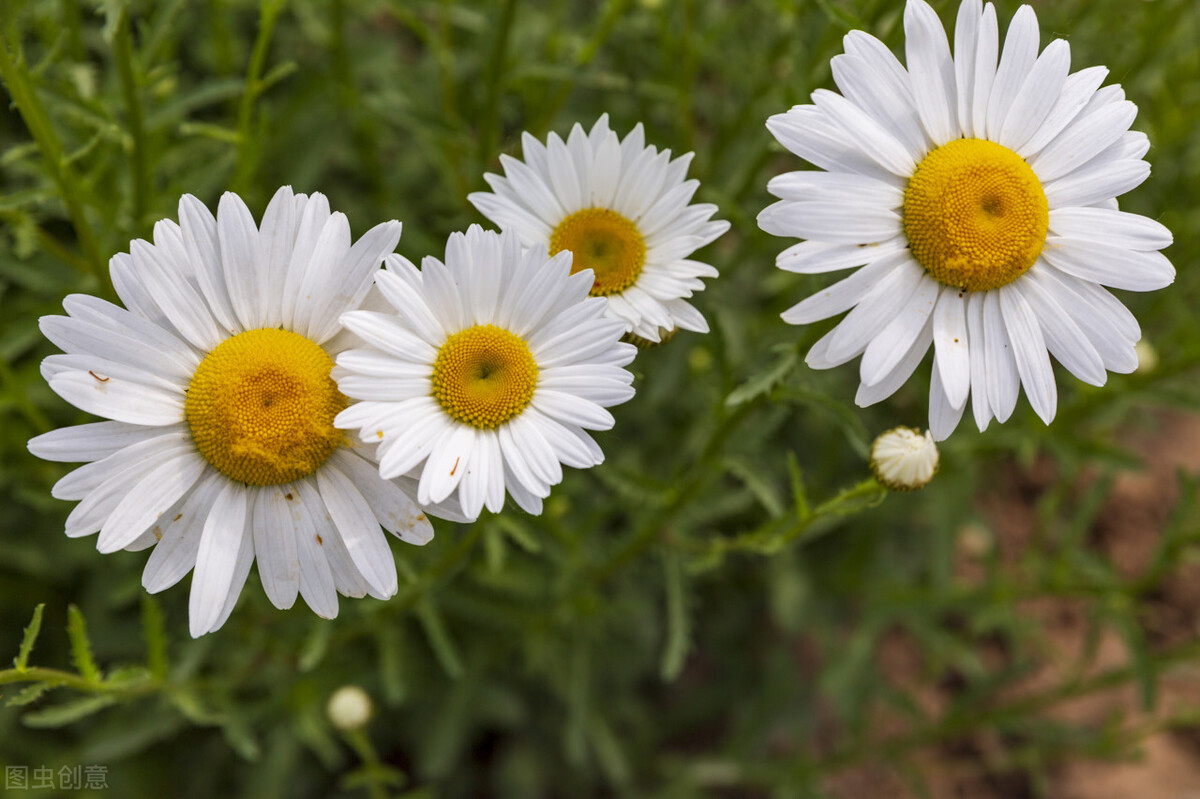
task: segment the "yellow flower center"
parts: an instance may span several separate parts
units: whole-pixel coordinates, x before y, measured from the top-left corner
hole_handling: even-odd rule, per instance
[[[235,481],[258,486],[285,484],[315,472],[343,441],[343,434],[333,426],[334,417],[349,404],[329,374],[334,363],[321,347],[297,333],[278,329],[257,329],[234,335],[213,349],[198,366],[189,385],[185,401],[186,418],[199,451],[218,471]]]
[[[435,360],[431,379],[433,395],[451,418],[478,428],[493,429],[522,412],[532,400],[539,372],[537,364],[525,341],[510,331],[493,325],[477,325],[451,335],[441,347]]]
[[[942,284],[971,291],[983,291],[999,288],[1017,279],[1033,265],[1044,246],[1048,225],[1048,203],[1040,181],[1026,162],[1016,153],[992,141],[959,138],[933,150],[920,163],[906,186],[903,208],[905,230],[913,256],[928,273]]]
[[[565,249],[573,253],[572,274],[591,268],[595,276],[591,296],[604,296],[621,292],[635,282],[644,265],[646,249],[642,236],[635,224],[620,214],[604,208],[590,208],[573,213],[562,220],[552,233],[549,247],[551,256]]]

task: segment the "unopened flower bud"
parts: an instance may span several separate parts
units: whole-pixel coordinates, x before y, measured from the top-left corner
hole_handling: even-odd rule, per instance
[[[373,709],[370,697],[362,688],[354,685],[348,685],[340,688],[330,697],[326,709],[327,714],[334,726],[341,730],[349,732],[364,726],[370,718]]]
[[[909,491],[923,488],[932,478],[939,467],[939,454],[930,431],[923,435],[915,428],[897,427],[882,434],[875,439],[870,452],[870,467],[878,482],[893,491]]]

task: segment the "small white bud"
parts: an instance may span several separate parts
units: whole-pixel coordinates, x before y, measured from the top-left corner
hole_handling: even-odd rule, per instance
[[[327,714],[334,726],[343,731],[352,731],[365,725],[371,716],[373,708],[370,696],[360,687],[353,685],[346,685],[335,691],[328,701],[326,709]]]
[[[932,478],[939,467],[939,454],[930,431],[923,435],[915,428],[897,427],[882,434],[875,439],[870,452],[870,467],[878,482],[893,491],[909,491],[923,488]]]
[[[1138,360],[1138,365],[1136,369],[1137,373],[1147,374],[1155,371],[1159,362],[1159,357],[1156,348],[1147,340],[1143,338],[1135,344],[1135,354]]]

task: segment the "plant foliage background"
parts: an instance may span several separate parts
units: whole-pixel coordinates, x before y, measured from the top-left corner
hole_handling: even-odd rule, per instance
[[[1140,468],[1126,434],[1172,423],[1164,407],[1198,408],[1200,204],[1200,20],[1188,0],[1070,0],[1037,4],[1044,39],[1069,37],[1075,69],[1103,62],[1141,110],[1135,127],[1150,134],[1154,175],[1121,206],[1161,220],[1175,233],[1176,286],[1150,295],[1125,295],[1160,357],[1158,367],[1091,390],[1061,372],[1059,418],[1046,429],[1023,401],[1011,421],[979,435],[968,419],[942,448],[942,472],[919,494],[888,496],[870,481],[864,455],[874,435],[897,424],[924,425],[928,366],[890,401],[865,411],[852,406],[856,368],[811,372],[801,356],[828,326],[787,327],[777,314],[825,281],[776,271],[773,258],[787,243],[755,228],[768,177],[802,165],[772,142],[763,121],[832,83],[828,65],[849,28],[863,28],[903,51],[900,0],[486,0],[60,0],[5,0],[0,7],[0,76],[7,94],[0,122],[0,644],[16,654],[36,605],[42,634],[0,678],[0,763],[108,766],[108,795],[123,796],[644,796],[830,796],[836,773],[867,763],[893,770],[918,795],[930,785],[917,753],[991,729],[1005,754],[981,769],[1021,775],[1030,796],[1048,795],[1048,776],[1065,757],[1126,757],[1146,732],[1114,720],[1098,727],[1047,721],[1039,711],[1065,698],[1128,682],[1153,709],[1162,675],[1196,665],[1197,635],[1164,646],[1148,632],[1145,615],[1167,578],[1200,554],[1196,486],[1186,475],[1150,559],[1133,573],[1097,549],[1089,534],[1117,472]],[[225,628],[197,641],[186,636],[187,583],[148,598],[139,585],[146,553],[96,554],[92,542],[62,536],[68,506],[48,493],[65,468],[30,457],[24,442],[45,429],[88,420],[48,391],[37,367],[52,350],[36,327],[72,291],[109,295],[105,265],[192,192],[212,207],[224,189],[239,191],[257,216],[278,185],[325,192],[358,233],[387,218],[405,223],[399,251],[413,260],[444,252],[446,235],[481,220],[465,200],[504,151],[519,155],[519,133],[587,127],[604,111],[621,134],[642,120],[650,143],[697,155],[691,171],[734,229],[700,256],[722,271],[697,301],[714,328],[711,336],[684,334],[636,359],[638,396],[616,410],[616,429],[598,437],[609,459],[591,472],[570,471],[538,519],[513,508],[469,526],[438,523],[436,540],[420,550],[394,542],[402,589],[392,601],[343,600],[336,621],[271,608],[253,576]],[[1024,600],[1069,596],[1085,607],[1090,635],[1118,634],[1130,655],[1124,666],[1094,674],[1085,654],[1066,679],[1032,692],[1013,692],[1045,651],[1045,632],[1022,611]],[[964,581],[955,566],[963,537],[995,539],[994,505],[980,499],[1038,467],[1054,479],[1006,495],[1029,506],[1031,546],[1015,561],[983,546],[979,579]],[[936,713],[891,679],[877,653],[899,633],[921,653],[920,683],[956,687]],[[359,735],[341,736],[324,715],[334,689],[352,682],[373,696],[377,715]],[[1165,725],[1195,725],[1198,708],[1177,708]],[[957,3],[934,3],[951,25]],[[1017,5],[999,0],[1003,26]]]

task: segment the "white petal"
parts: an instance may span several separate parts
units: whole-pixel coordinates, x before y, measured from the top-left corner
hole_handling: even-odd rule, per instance
[[[158,463],[152,473],[145,475],[124,497],[104,522],[97,543],[98,552],[109,553],[123,549],[149,528],[194,486],[207,467],[207,462],[193,449],[179,450],[176,456]]]
[[[901,313],[891,320],[866,348],[860,366],[860,378],[863,384],[870,386],[879,382],[889,375],[906,356],[913,344],[921,335],[934,309],[941,286],[929,276],[923,276],[920,283]]]
[[[281,609],[288,609],[294,604],[300,581],[300,566],[297,540],[299,533],[293,515],[292,506],[299,504],[298,498],[283,486],[264,486],[252,492],[253,508],[251,528],[258,571],[265,593],[274,606]],[[291,494],[291,500],[285,498],[285,494]]]
[[[324,290],[319,283],[315,291],[316,302],[310,312],[310,339],[319,344],[324,343],[339,330],[338,318],[344,312],[358,307],[367,293],[386,255],[395,249],[401,234],[401,224],[396,221],[389,221],[371,228],[343,255],[333,268],[319,273],[324,282]]]
[[[183,396],[145,385],[115,377],[106,378],[78,372],[67,372],[55,376],[49,382],[51,389],[65,400],[85,411],[116,421],[145,425],[167,425],[184,420]]]
[[[337,528],[355,566],[373,589],[384,596],[394,596],[398,586],[395,564],[380,527],[367,501],[346,475],[333,463],[328,462],[316,474],[318,488],[330,516]]]
[[[972,115],[973,100],[975,85],[975,66],[982,6],[981,0],[965,0],[960,4],[955,29],[955,38],[953,55],[958,98],[957,107],[957,115],[959,126],[964,136],[970,138],[975,137]]]
[[[432,446],[431,453],[421,473],[418,502],[423,505],[434,502],[440,502],[450,495],[459,485],[474,447],[475,429],[467,425],[454,424],[446,427]]]
[[[351,239],[349,224],[344,214],[337,212],[330,215],[314,244],[298,286],[290,329],[314,341],[320,336],[330,334],[325,327],[338,317],[336,312],[351,306],[351,300],[344,292],[340,268],[350,249]]]
[[[32,454],[45,460],[59,462],[88,462],[101,460],[128,446],[162,435],[164,429],[118,422],[106,421],[56,429],[29,440],[27,447]]]
[[[336,618],[338,611],[337,591],[329,560],[322,545],[318,540],[317,528],[307,503],[294,495],[289,504],[296,543],[299,568],[299,592],[309,606],[318,616],[328,619]]]
[[[971,97],[971,128],[970,135],[976,138],[987,138],[987,115],[998,66],[999,49],[998,36],[998,24],[994,5],[990,2],[985,5],[979,22],[974,54],[973,72],[974,76]]]
[[[759,227],[769,234],[853,245],[874,243],[888,240],[903,233],[900,215],[896,211],[883,207],[866,205],[859,203],[837,203],[814,201],[780,201],[769,206],[760,213],[757,219]]]
[[[834,125],[838,126],[846,136],[881,166],[901,178],[907,178],[915,171],[916,165],[907,147],[881,124],[849,100],[829,90],[818,89],[812,96],[814,102]]]
[[[1040,36],[1036,15],[1031,7],[1024,5],[1018,9],[1010,24],[988,100],[986,139],[997,140],[1009,111],[1025,83],[1026,78],[1034,66],[1037,56]],[[981,135],[981,131],[977,129],[975,135]]]
[[[258,245],[258,230],[249,210],[237,194],[225,192],[220,199],[217,216],[217,238],[222,267],[233,310],[243,329],[255,329],[263,325],[267,277],[266,270],[256,260]]]
[[[935,145],[941,145],[961,135],[957,123],[957,90],[955,84],[955,69],[945,32],[937,15],[924,0],[909,0],[904,11],[904,26],[906,37],[906,57],[910,78],[910,84],[923,125]]]
[[[1150,173],[1150,164],[1140,160],[1121,160],[1094,166],[1090,164],[1057,180],[1043,185],[1050,208],[1054,209],[1072,206],[1087,206],[1119,196],[1142,184]]]
[[[540,387],[535,391],[531,404],[543,413],[565,424],[571,424],[594,430],[607,430],[612,428],[614,421],[611,413],[592,402],[570,393]]]
[[[1069,239],[1048,235],[1042,255],[1050,265],[1076,277],[1115,288],[1136,291],[1150,291],[1163,288],[1174,281],[1175,271],[1168,259],[1159,252],[1138,252],[1111,247],[1106,244],[1080,239]]]
[[[1032,137],[1016,150],[1022,157],[1029,159],[1053,140],[1084,108],[1100,86],[1108,73],[1107,68],[1096,66],[1068,75],[1050,112]]]
[[[815,293],[782,314],[783,320],[790,324],[806,324],[838,314],[854,306],[881,280],[892,271],[912,262],[907,252],[901,252],[866,265],[847,277]]]
[[[816,274],[841,270],[869,263],[900,252],[907,248],[907,242],[901,235],[881,243],[864,245],[838,244],[812,240],[800,242],[784,250],[776,259],[777,267],[787,271],[804,274]]]
[[[1020,289],[1039,322],[1049,352],[1075,376],[1092,385],[1103,386],[1107,377],[1102,358],[1079,325],[1047,289],[1041,280],[1022,280]]]
[[[215,318],[224,330],[233,333],[241,330],[234,313],[225,281],[217,240],[217,222],[210,211],[192,195],[184,195],[180,200],[178,209],[181,231],[185,249],[188,254],[192,272]]]
[[[1035,134],[1054,108],[1061,93],[1070,68],[1070,52],[1068,42],[1058,39],[1050,43],[1031,69],[1011,106],[1000,128],[997,140],[1010,149],[1017,151]]]
[[[985,349],[984,354],[986,366],[989,406],[997,421],[1003,423],[1010,417],[1016,403],[1020,387],[1019,376],[1015,363],[1004,318],[1001,312],[999,294],[996,290],[984,293],[983,316]]]
[[[1045,342],[1037,319],[1016,283],[1005,286],[998,290],[1001,310],[1012,347],[1015,363],[1027,396],[1036,413],[1048,424],[1053,420],[1056,411],[1057,397],[1056,383]]]
[[[264,290],[259,313],[263,326],[272,328],[282,326],[282,296],[285,289],[288,267],[295,242],[299,213],[295,196],[290,186],[284,186],[278,189],[263,214],[257,244],[255,259],[262,273]]]
[[[163,526],[162,537],[152,551],[143,572],[142,585],[150,593],[157,593],[174,585],[194,567],[203,530],[217,496],[229,480],[214,470],[209,470],[200,480],[184,502],[182,508]]]
[[[828,346],[827,357],[836,361],[846,359],[863,350],[893,318],[903,311],[920,284],[925,273],[915,262],[906,261],[883,277],[837,326],[836,331]]]
[[[933,339],[938,370],[942,381],[946,399],[952,409],[961,409],[965,404],[970,388],[970,372],[971,358],[966,317],[966,300],[961,291],[951,287],[943,287],[933,314]]]
[[[1137,110],[1133,103],[1127,101],[1106,105],[1084,116],[1069,126],[1030,161],[1030,165],[1043,183],[1048,183],[1067,175],[1119,140],[1122,134],[1127,131],[1136,116]]]
[[[432,540],[434,532],[431,524],[421,509],[396,483],[382,479],[374,466],[362,458],[345,449],[338,449],[332,457],[338,467],[354,484],[363,495],[380,525],[407,543],[420,546]]]
[[[957,407],[953,406],[944,388],[938,362],[935,358],[932,371],[929,402],[930,406],[930,433],[935,441],[941,441],[948,437],[957,426],[964,412],[965,402]]]
[[[216,498],[205,521],[200,541],[189,599],[189,629],[194,638],[213,630],[222,614],[234,577],[243,538],[249,534],[245,530],[248,511],[248,493],[246,487],[227,480]]]
[[[967,323],[970,349],[972,356],[970,360],[970,397],[973,415],[980,433],[985,431],[992,417],[988,388],[984,312],[985,293],[970,293],[967,298]]]
[[[1135,214],[1099,208],[1069,207],[1051,211],[1049,217],[1050,230],[1060,237],[1085,240],[1101,246],[1139,251],[1159,250],[1171,245],[1173,241],[1172,234],[1166,227],[1151,219]]]
[[[895,393],[911,376],[929,348],[932,338],[932,317],[927,315],[924,326],[912,342],[907,351],[897,362],[893,369],[872,385],[860,384],[854,400],[859,407],[867,407],[883,400]]]

